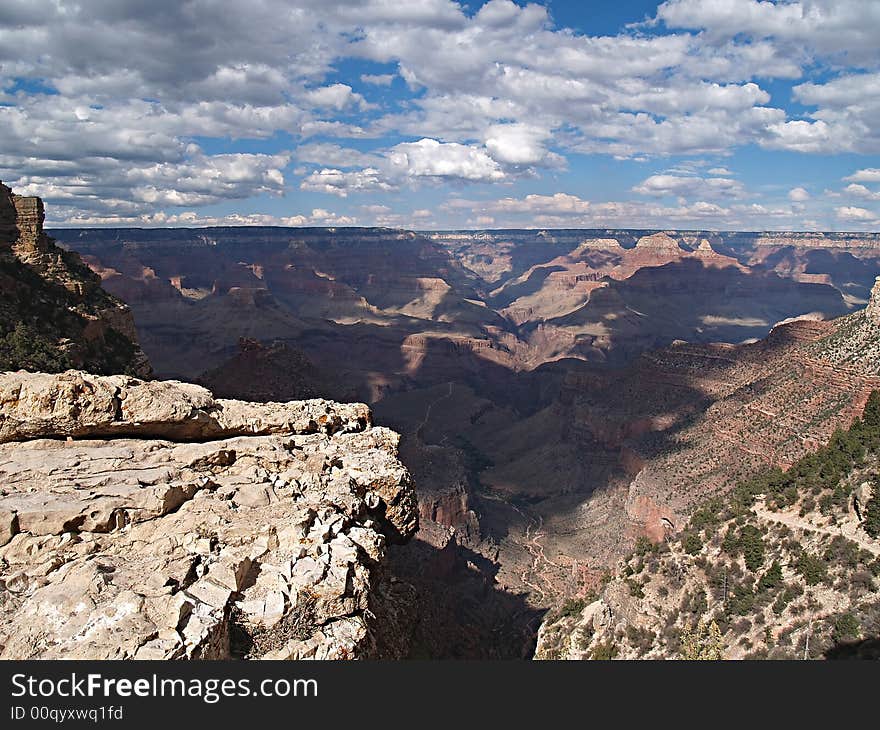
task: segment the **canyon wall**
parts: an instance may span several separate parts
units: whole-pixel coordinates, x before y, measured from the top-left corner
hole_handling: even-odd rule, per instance
[[[0,184],[0,367],[60,370],[70,367],[84,367],[100,373],[124,372],[144,376],[151,374],[150,364],[139,345],[131,312],[127,306],[101,288],[100,278],[85,265],[77,254],[59,248],[43,229],[45,215],[42,201],[38,198],[14,195],[8,187]]]

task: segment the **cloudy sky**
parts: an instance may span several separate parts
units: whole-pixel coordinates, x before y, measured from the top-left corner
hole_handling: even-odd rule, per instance
[[[876,0],[695,0],[588,2],[545,0],[541,2],[411,0],[4,0],[0,4],[0,179],[22,193],[44,197],[53,225],[161,226],[230,224],[381,225],[421,228],[612,227],[880,230],[880,3]]]

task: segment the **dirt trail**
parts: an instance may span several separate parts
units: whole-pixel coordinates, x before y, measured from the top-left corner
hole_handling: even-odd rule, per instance
[[[793,514],[784,512],[777,512],[767,509],[763,502],[759,501],[753,507],[754,511],[760,518],[785,525],[791,528],[828,535],[832,537],[841,536],[854,542],[864,549],[876,556],[880,556],[880,543],[859,530],[853,525],[848,525],[831,527],[816,525],[803,518]]]
[[[433,407],[441,401],[451,397],[453,393],[454,386],[454,382],[448,382],[447,385],[448,389],[446,393],[428,404],[423,419],[417,427],[415,433],[418,438],[424,443],[423,434],[423,430],[427,427]]]
[[[520,579],[523,584],[540,596],[540,602],[545,603],[548,597],[555,602],[559,597],[559,593],[544,571],[539,570],[542,565],[553,566],[557,568],[563,567],[547,558],[541,541],[545,536],[543,529],[543,519],[540,515],[536,518],[529,514],[507,499],[484,491],[480,496],[486,499],[503,503],[522,517],[526,524],[523,539],[519,539],[511,533],[510,538],[518,545],[527,551],[532,559],[532,564],[522,571]],[[536,576],[546,587],[531,582],[530,576]]]

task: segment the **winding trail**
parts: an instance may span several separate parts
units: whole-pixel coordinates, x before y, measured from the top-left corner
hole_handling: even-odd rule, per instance
[[[791,528],[828,535],[832,537],[841,536],[856,543],[862,548],[870,552],[875,556],[880,556],[880,543],[872,539],[866,534],[860,532],[857,528],[845,529],[845,526],[829,527],[816,525],[794,514],[769,510],[762,501],[757,501],[753,506],[756,515],[763,519],[785,525]]]
[[[415,431],[416,436],[424,443],[423,435],[423,431],[427,426],[433,407],[440,402],[452,396],[454,387],[454,382],[447,382],[448,392],[428,404],[423,419],[417,427]]]
[[[548,597],[554,601],[559,598],[558,592],[553,584],[539,568],[544,564],[562,569],[564,567],[546,558],[544,547],[540,541],[546,536],[542,529],[544,519],[540,515],[536,518],[527,513],[512,502],[502,497],[484,491],[479,497],[502,503],[513,510],[522,517],[526,524],[524,539],[519,539],[512,534],[510,536],[515,543],[525,549],[532,559],[531,565],[521,572],[520,577],[521,582],[535,593],[540,595],[540,602],[545,602]],[[542,581],[547,589],[531,581],[531,576],[535,576]]]

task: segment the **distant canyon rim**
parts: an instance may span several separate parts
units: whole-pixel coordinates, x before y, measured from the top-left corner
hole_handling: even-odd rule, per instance
[[[376,423],[401,432],[400,457],[417,484],[421,528],[412,544],[390,549],[394,570],[418,586],[433,628],[422,633],[416,652],[428,656],[528,656],[542,612],[568,597],[585,594],[641,534],[656,540],[679,528],[697,502],[727,489],[761,463],[789,464],[855,417],[878,382],[878,360],[830,350],[823,345],[847,316],[867,306],[880,268],[880,234],[603,230],[400,231],[385,228],[248,228],[188,229],[57,229],[51,232],[63,246],[79,252],[109,291],[131,306],[140,344],[159,377],[201,382],[219,397],[269,402],[315,397],[369,402]]]

